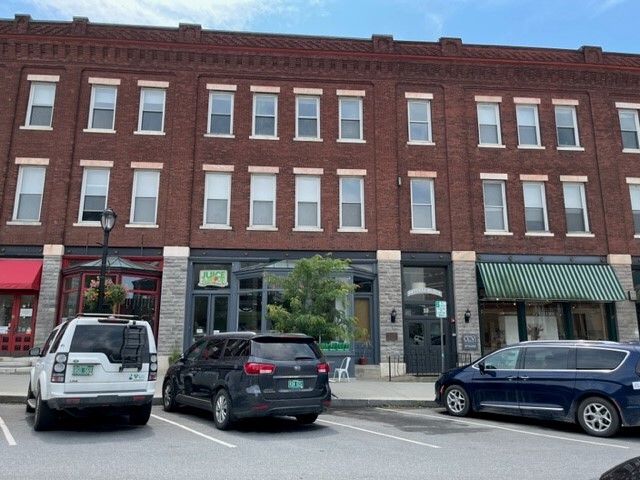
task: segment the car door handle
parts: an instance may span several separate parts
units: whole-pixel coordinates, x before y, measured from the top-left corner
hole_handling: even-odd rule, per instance
[[[529,377],[527,376],[523,376],[519,377],[520,379],[521,380],[525,381],[529,379]]]
[[[516,380],[519,378],[516,376],[507,376],[506,378],[510,381]]]

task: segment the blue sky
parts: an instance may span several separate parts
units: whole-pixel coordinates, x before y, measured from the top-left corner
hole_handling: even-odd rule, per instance
[[[372,34],[389,34],[398,40],[436,41],[441,37],[460,37],[464,43],[476,44],[528,46],[577,49],[584,45],[599,46],[609,52],[640,53],[640,36],[637,31],[640,14],[640,0],[3,0],[0,6],[0,18],[12,19],[16,13],[30,14],[34,20],[51,20],[70,21],[74,16],[87,17],[92,22],[177,27],[179,23],[197,23],[208,29],[363,38],[370,38]]]

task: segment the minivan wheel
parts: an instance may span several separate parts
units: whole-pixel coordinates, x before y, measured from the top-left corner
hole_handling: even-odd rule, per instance
[[[36,405],[35,410],[34,423],[33,427],[35,431],[44,431],[49,429],[55,418],[55,412],[48,406],[46,402],[42,400],[40,391],[39,391],[36,398]]]
[[[620,428],[621,424],[619,415],[616,409],[611,402],[599,397],[589,397],[581,402],[578,408],[578,422],[585,432],[590,435],[600,437],[609,437],[615,435]]]
[[[317,419],[318,418],[318,414],[302,414],[296,416],[296,421],[300,424],[306,425],[314,423]]]
[[[465,416],[469,414],[471,409],[469,395],[464,387],[457,385],[452,385],[447,388],[444,395],[445,403],[445,407],[448,413],[454,416]]]
[[[176,402],[176,389],[175,384],[173,380],[168,380],[164,382],[163,391],[163,407],[165,411],[170,412],[177,411],[178,405]]]
[[[229,395],[225,389],[220,389],[214,397],[213,414],[214,423],[217,428],[221,430],[226,430],[230,428],[232,421],[232,408]]]

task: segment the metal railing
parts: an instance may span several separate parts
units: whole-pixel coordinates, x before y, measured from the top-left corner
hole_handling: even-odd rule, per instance
[[[435,353],[431,354],[411,352],[401,356],[388,356],[389,370],[389,378],[404,374],[418,376],[438,376],[445,370],[458,366],[462,366],[471,363],[472,357],[471,353],[444,354],[444,358],[440,353]],[[404,368],[400,367],[403,363]]]

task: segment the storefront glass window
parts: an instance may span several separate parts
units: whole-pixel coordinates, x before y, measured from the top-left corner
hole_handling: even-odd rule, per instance
[[[490,352],[505,345],[518,343],[520,341],[519,337],[517,307],[516,302],[488,302],[480,304],[481,331],[483,338],[483,345],[484,353]]]
[[[610,338],[605,320],[606,316],[603,304],[583,303],[574,303],[571,310],[574,335],[574,339],[597,340],[606,340]]]
[[[403,293],[405,309],[405,317],[414,316],[435,316],[435,302],[438,300],[447,300],[448,296],[446,278],[446,269],[442,267],[403,267]]]
[[[525,308],[527,337],[528,340],[551,340],[566,339],[563,317],[563,304],[556,302],[550,302],[548,303],[543,302],[539,303],[527,303]]]

